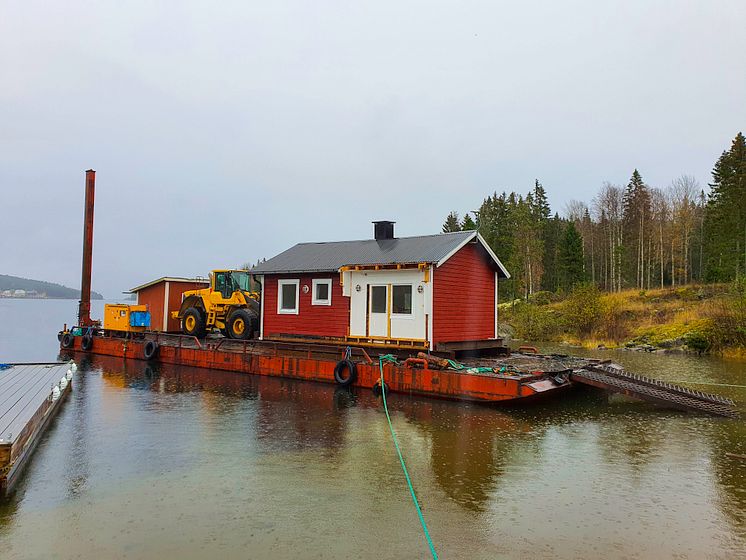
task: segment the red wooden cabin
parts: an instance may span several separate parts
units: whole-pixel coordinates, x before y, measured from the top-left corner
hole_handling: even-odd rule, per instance
[[[499,279],[509,278],[508,272],[478,232],[470,231],[402,238],[394,237],[394,222],[375,222],[375,238],[370,240],[299,244],[257,266],[252,272],[262,284],[260,335],[261,339],[316,338],[344,339],[351,342],[407,345],[435,350],[467,349],[495,345],[497,338],[497,288]]]

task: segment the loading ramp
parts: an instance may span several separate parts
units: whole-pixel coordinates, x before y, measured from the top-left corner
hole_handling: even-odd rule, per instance
[[[734,402],[730,399],[717,395],[706,393],[628,372],[616,363],[609,362],[590,365],[573,370],[569,377],[573,382],[611,391],[654,403],[663,406],[688,411],[693,411],[734,418],[739,416]]]

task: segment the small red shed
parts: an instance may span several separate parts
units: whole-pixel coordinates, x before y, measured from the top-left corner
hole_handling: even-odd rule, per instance
[[[151,330],[166,332],[180,332],[180,321],[171,317],[171,311],[178,311],[182,302],[182,294],[187,291],[206,288],[210,285],[208,280],[173,277],[163,277],[131,289],[130,293],[137,294],[137,303],[147,305],[151,315]]]
[[[433,350],[467,347],[463,344],[497,340],[497,286],[500,278],[509,278],[508,272],[478,232],[470,231],[402,238],[394,237],[394,222],[375,222],[375,237],[369,240],[299,244],[257,266],[252,272],[262,284],[260,338],[267,339],[322,337],[356,342],[409,344]]]

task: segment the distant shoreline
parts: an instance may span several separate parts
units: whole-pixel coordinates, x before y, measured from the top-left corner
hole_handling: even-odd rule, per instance
[[[62,300],[79,301],[79,298],[59,297],[37,296],[6,296],[0,295],[0,300]],[[91,297],[91,301],[103,301],[104,299],[102,296],[101,298],[95,297]]]

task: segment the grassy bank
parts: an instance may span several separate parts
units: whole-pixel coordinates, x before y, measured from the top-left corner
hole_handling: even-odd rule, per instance
[[[602,345],[609,347],[634,346],[649,348],[679,348],[700,353],[717,353],[730,356],[746,357],[746,283],[731,285],[690,285],[674,289],[628,290],[616,293],[602,293],[593,286],[580,286],[564,297],[546,292],[535,293],[528,302],[518,301],[500,305],[501,322],[507,324],[515,337],[526,340],[566,342],[591,347]]]

